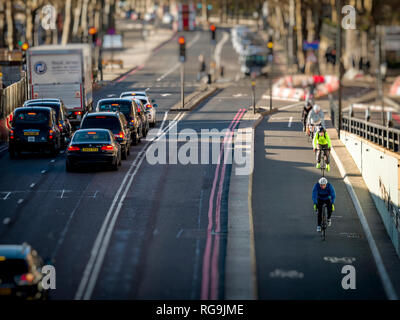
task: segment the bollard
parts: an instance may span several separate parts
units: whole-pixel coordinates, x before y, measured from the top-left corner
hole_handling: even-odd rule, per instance
[[[370,108],[368,107],[365,111],[365,121],[369,122],[370,120]]]
[[[391,111],[387,111],[387,127],[393,127],[392,111],[391,113]]]

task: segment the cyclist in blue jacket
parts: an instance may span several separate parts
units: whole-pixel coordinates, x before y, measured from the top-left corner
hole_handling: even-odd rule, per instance
[[[312,198],[314,205],[314,210],[318,212],[318,219],[317,232],[321,232],[322,210],[323,204],[327,205],[328,216],[327,218],[328,226],[331,226],[331,215],[334,210],[334,204],[336,196],[334,187],[329,183],[325,177],[321,177],[318,182],[314,185],[312,193]]]

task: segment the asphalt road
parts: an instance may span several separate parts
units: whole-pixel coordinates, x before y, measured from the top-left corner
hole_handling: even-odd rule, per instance
[[[253,209],[257,272],[258,298],[264,299],[387,299],[386,295],[373,257],[353,204],[336,164],[331,156],[331,171],[325,175],[335,188],[337,196],[335,211],[332,216],[332,226],[327,231],[327,241],[322,241],[320,234],[316,232],[317,220],[311,197],[313,185],[317,182],[321,175],[315,167],[316,162],[311,143],[303,134],[300,119],[302,105],[280,111],[263,120],[256,130],[255,137],[255,166],[253,182]],[[353,265],[356,271],[356,290],[344,290],[341,285],[344,275],[341,269],[346,265]],[[390,244],[390,239],[383,234],[378,237]],[[396,258],[391,262],[398,263]]]
[[[225,72],[222,82],[230,82],[230,86],[218,91],[190,113],[166,112],[180,100],[178,53],[176,41],[171,41],[155,52],[146,65],[136,69],[119,80],[95,92],[95,101],[128,90],[149,88],[149,93],[157,102],[158,142],[149,137],[131,149],[131,153],[118,172],[90,169],[72,173],[65,172],[65,156],[62,152],[55,158],[39,155],[26,155],[12,162],[6,153],[0,156],[0,243],[11,244],[26,242],[32,245],[45,260],[50,259],[56,268],[57,289],[50,292],[51,299],[224,299],[224,275],[227,232],[229,182],[232,165],[217,162],[227,149],[219,149],[227,128],[236,128],[245,112],[250,112],[252,93],[249,79],[241,79],[236,55],[229,40],[223,47],[221,59]],[[301,122],[295,121],[301,111],[286,110],[271,117],[284,117],[262,123],[256,131],[255,164],[253,197],[259,299],[320,298],[384,298],[384,292],[350,199],[335,165],[328,177],[336,188],[340,199],[326,243],[322,244],[315,230],[315,221],[311,207],[311,189],[318,176],[308,142],[299,130]],[[213,49],[208,32],[186,33],[188,60],[185,66],[186,94],[197,89],[198,54],[205,54],[207,66]],[[340,287],[340,264],[324,257],[350,257],[357,270],[357,278],[363,280],[356,293],[344,292]],[[183,163],[188,139],[197,138],[205,145],[195,158],[201,163]],[[269,101],[262,98],[269,81],[261,78],[256,81],[256,100],[258,106],[268,106]],[[151,163],[151,152],[156,145],[161,149],[164,141],[167,150],[153,155],[166,155],[167,163]],[[280,278],[269,275],[276,270],[291,271],[295,278]],[[201,130],[215,130],[216,140],[201,137]],[[282,107],[293,103],[275,100],[273,107]],[[288,128],[288,119],[292,116],[292,125]],[[174,132],[188,134],[177,137]],[[217,157],[211,162],[214,149]],[[217,41],[223,39],[220,31]],[[302,272],[304,277],[295,279]]]
[[[2,209],[0,213],[0,244],[29,242],[45,260],[51,259],[56,268],[57,289],[51,292],[50,297],[54,299],[175,299],[224,298],[224,254],[226,247],[227,198],[229,187],[230,165],[217,167],[216,163],[194,164],[171,163],[163,164],[150,164],[145,151],[151,146],[150,137],[131,149],[131,155],[118,172],[104,171],[93,168],[74,173],[66,173],[65,168],[65,154],[60,154],[54,158],[41,155],[27,154],[16,160],[11,161],[6,153],[0,157],[0,199]],[[215,129],[219,131],[237,124],[232,120],[250,106],[250,83],[243,80],[237,85],[218,92],[189,115],[175,112],[165,113],[180,100],[179,73],[177,66],[177,44],[173,40],[155,52],[146,65],[110,85],[95,92],[95,104],[99,99],[128,90],[149,88],[149,93],[159,106],[157,112],[158,128],[163,124],[163,130],[193,129],[192,136],[204,129]],[[214,51],[209,41],[209,32],[186,33],[188,58],[185,68],[185,78],[188,84],[185,90],[188,95],[197,88],[198,55]],[[225,74],[232,80],[239,71],[236,57],[228,40],[222,50],[223,61],[231,66]],[[176,137],[166,134],[165,139],[170,143],[176,141]],[[211,156],[213,143],[206,147]],[[185,143],[181,140],[177,144],[178,150]],[[261,98],[262,90],[257,90],[257,99]],[[172,119],[181,120],[172,127]],[[223,38],[220,32],[217,40]],[[171,153],[167,150],[167,159]]]

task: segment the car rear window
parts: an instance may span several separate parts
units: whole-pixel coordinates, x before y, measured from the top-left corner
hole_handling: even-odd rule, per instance
[[[58,119],[60,111],[59,112],[60,108],[60,105],[58,104],[41,103],[36,103],[38,104],[33,103],[28,105],[30,106],[29,107],[37,106],[48,107],[49,107],[55,110],[56,114],[56,118]]]
[[[45,111],[37,110],[28,110],[26,111],[21,111],[16,114],[15,121],[16,124],[21,123],[48,123],[49,119],[49,113]]]
[[[131,102],[129,101],[125,101],[127,102],[104,102],[100,103],[99,107],[99,111],[120,111],[125,114],[129,115],[130,114]]]
[[[110,136],[108,132],[102,131],[97,131],[93,130],[95,131],[85,131],[81,132],[77,131],[75,135],[74,134],[73,142],[83,142],[88,141],[92,142],[99,141],[110,141]]]
[[[81,127],[82,129],[91,128],[101,128],[113,130],[119,130],[120,128],[120,123],[118,119],[114,117],[100,116],[92,116],[84,119],[82,124]]]
[[[5,279],[13,277],[17,275],[21,275],[26,273],[30,271],[27,264],[25,260],[21,259],[0,259],[0,277],[1,279]]]

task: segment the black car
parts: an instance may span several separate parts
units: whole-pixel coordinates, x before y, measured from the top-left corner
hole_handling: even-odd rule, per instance
[[[49,107],[54,109],[56,113],[56,118],[58,122],[59,129],[61,133],[62,142],[63,148],[69,143],[71,136],[72,132],[72,128],[70,123],[67,117],[67,111],[64,106],[62,102],[52,101],[40,100],[36,101],[34,100],[30,100],[23,106],[27,107],[40,106],[45,107]]]
[[[22,151],[42,151],[49,150],[52,156],[55,156],[59,151],[61,143],[61,135],[56,117],[56,113],[54,109],[47,107],[21,107],[14,110],[9,135],[9,154],[12,159]]]
[[[96,109],[97,112],[111,112],[120,111],[125,117],[131,130],[132,145],[136,145],[140,141],[143,136],[144,138],[143,131],[144,133],[142,120],[137,111],[135,104],[135,102],[130,99],[113,98],[111,99],[102,99],[98,101]]]
[[[43,261],[33,248],[27,244],[23,244],[21,245],[0,245],[0,299],[8,298],[17,299],[28,299],[33,300],[46,299],[48,296],[48,290],[45,290],[42,285],[42,279],[44,275],[41,271],[44,264]]]
[[[86,114],[82,120],[80,129],[102,128],[111,130],[117,142],[121,145],[122,149],[122,159],[125,160],[130,153],[131,135],[131,131],[127,123],[125,116],[121,113],[117,111],[118,112],[100,112],[90,113]]]
[[[114,137],[114,135],[109,129],[100,129],[80,129],[75,132],[66,152],[66,170],[71,171],[79,165],[92,164],[101,164],[110,165],[115,172],[121,164],[121,147]]]

